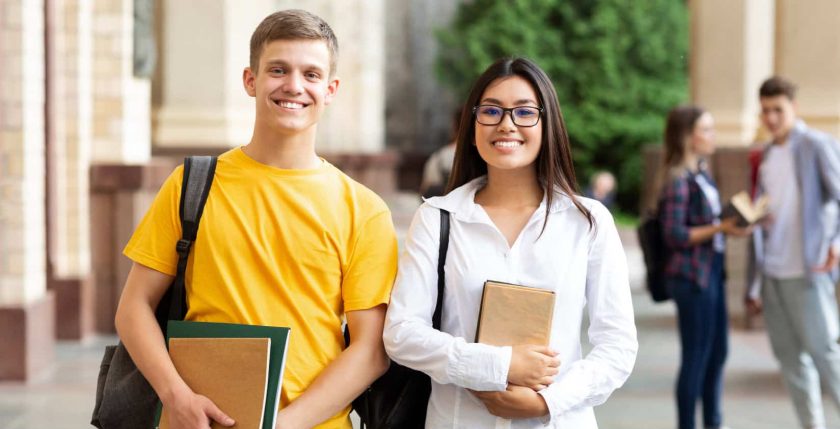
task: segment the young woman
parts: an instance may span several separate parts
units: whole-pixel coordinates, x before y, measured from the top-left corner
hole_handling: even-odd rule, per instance
[[[429,374],[433,382],[426,422],[426,428],[597,428],[592,407],[602,403],[627,379],[635,361],[637,343],[625,256],[610,214],[600,203],[574,195],[576,186],[569,143],[556,94],[548,76],[530,60],[518,58],[498,60],[477,79],[463,109],[449,194],[427,200],[416,213],[408,235],[386,319],[384,338],[387,352],[398,363]],[[549,346],[515,345],[503,347],[474,343],[484,281],[493,280],[555,291],[556,298]],[[441,208],[452,214],[446,261],[441,331],[432,328],[432,318],[437,296],[437,262]],[[580,334],[584,308],[588,309],[590,352],[582,357]]]
[[[722,417],[720,404],[722,385],[723,367],[727,352],[728,328],[724,286],[724,234],[747,235],[749,230],[736,227],[736,218],[720,219],[721,205],[719,194],[714,182],[704,168],[706,158],[714,153],[714,122],[711,114],[696,106],[681,106],[673,109],[668,116],[664,138],[664,150],[659,211],[663,229],[663,236],[670,253],[666,269],[666,281],[677,307],[682,350],[681,365],[676,388],[679,429],[691,429],[695,428],[695,410],[698,399],[702,397],[705,428],[721,428]]]

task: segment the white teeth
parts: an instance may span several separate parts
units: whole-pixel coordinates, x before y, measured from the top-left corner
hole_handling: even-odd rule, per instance
[[[517,141],[497,141],[493,143],[495,147],[508,148],[512,148],[517,147],[522,144],[521,142]]]
[[[277,104],[281,107],[295,109],[299,109],[304,107],[304,105],[299,103],[290,102],[284,101],[278,101]]]

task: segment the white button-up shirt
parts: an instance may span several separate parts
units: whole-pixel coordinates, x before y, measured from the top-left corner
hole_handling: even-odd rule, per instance
[[[400,364],[429,374],[432,379],[432,392],[427,413],[426,428],[597,428],[592,407],[603,403],[613,391],[624,383],[633,368],[638,347],[625,256],[610,213],[594,200],[577,197],[591,211],[596,225],[591,229],[587,220],[565,195],[558,192],[550,208],[547,226],[541,235],[546,209],[545,198],[511,247],[483,209],[474,202],[475,193],[486,183],[484,178],[478,178],[444,196],[428,199],[417,212],[410,227],[385,322],[384,343],[389,356]],[[507,420],[491,415],[481,401],[466,390],[505,391],[512,347],[499,347],[474,343],[483,285],[487,279],[552,290],[556,296],[550,343],[561,359],[560,372],[548,388],[541,391],[550,411],[550,419],[527,419]],[[445,287],[441,331],[432,328],[432,316],[437,296],[437,266],[441,207],[451,212],[450,240],[445,265]],[[580,338],[584,307],[588,309],[590,324],[588,335],[593,349],[583,358]]]

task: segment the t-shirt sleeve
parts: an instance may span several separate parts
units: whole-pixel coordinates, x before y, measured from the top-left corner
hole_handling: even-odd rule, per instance
[[[355,243],[342,281],[342,294],[345,311],[364,310],[389,302],[390,294],[396,274],[397,264],[397,243],[395,231],[389,211],[385,209],[372,216],[364,223],[356,237]]]
[[[135,262],[165,274],[176,276],[178,256],[175,247],[181,236],[181,229],[179,212],[180,190],[184,167],[180,166],[168,177],[158,193],[151,206],[137,227],[123,251],[124,255]]]

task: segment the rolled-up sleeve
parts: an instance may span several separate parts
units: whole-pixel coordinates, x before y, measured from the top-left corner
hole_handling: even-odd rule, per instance
[[[383,336],[385,347],[391,359],[404,366],[424,372],[439,384],[449,384],[480,391],[502,391],[506,389],[508,372],[511,356],[511,347],[499,347],[467,342],[463,339],[432,328],[432,317],[437,297],[437,271],[440,221],[439,210],[424,203],[415,215],[407,235],[405,249],[400,257],[397,277],[392,293],[387,313]]]
[[[574,362],[563,368],[553,384],[539,392],[544,398],[549,408],[551,420],[572,411],[601,404],[627,380],[634,366],[638,348],[626,258],[616,229],[611,216],[606,210],[599,206],[593,210],[597,222],[590,245],[587,269],[586,292],[590,322],[588,336],[593,348],[583,359]]]

